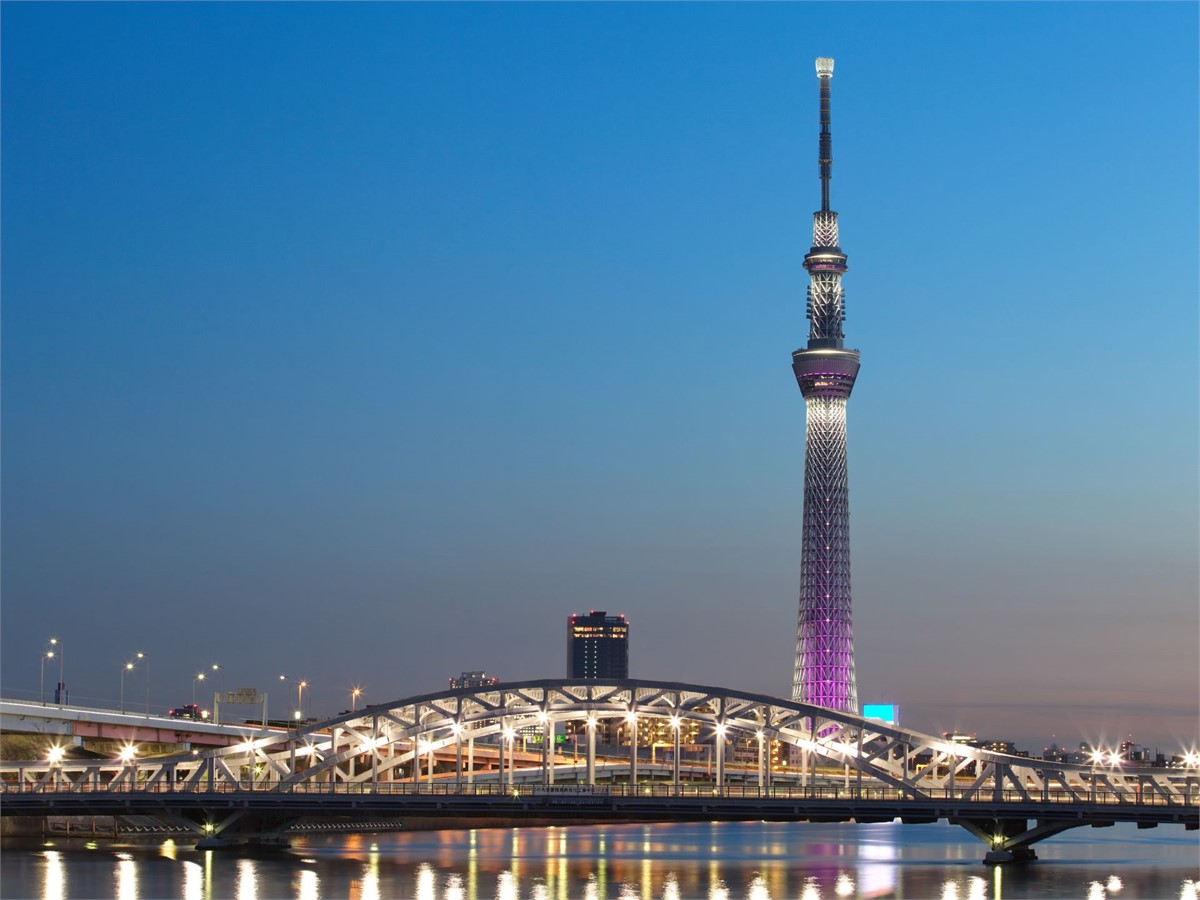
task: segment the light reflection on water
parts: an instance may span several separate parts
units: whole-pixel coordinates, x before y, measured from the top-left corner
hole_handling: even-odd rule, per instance
[[[42,895],[45,900],[58,900],[58,898],[66,896],[67,882],[64,863],[60,852],[51,850],[43,852],[46,863],[46,875]]]
[[[255,861],[250,859],[239,859],[237,869],[238,873],[236,899],[241,900],[257,900],[257,875]]]
[[[199,864],[189,860],[182,863],[182,882],[183,888],[181,892],[182,900],[205,900],[203,870]]]
[[[408,896],[423,900],[626,900],[630,898],[730,900],[831,900],[835,898],[926,897],[947,900],[1017,900],[1031,897],[1088,900],[1159,897],[1200,900],[1194,836],[1161,828],[1150,838],[1135,830],[1078,831],[1076,840],[1038,844],[1039,861],[1023,867],[983,867],[983,846],[951,826],[798,824],[748,822],[473,830],[295,838],[292,851],[197,851],[189,844],[124,845],[64,840],[33,844],[24,851],[6,845],[0,897],[78,898],[108,895],[133,900],[171,896],[188,900],[346,897],[361,900]]]
[[[116,880],[116,894],[117,900],[138,900],[139,895],[138,886],[138,864],[130,853],[117,853]]]
[[[304,869],[299,872],[294,896],[299,900],[320,900],[320,883],[318,874],[311,869]]]

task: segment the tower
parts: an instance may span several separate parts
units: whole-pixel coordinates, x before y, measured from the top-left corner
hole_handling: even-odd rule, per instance
[[[844,349],[844,297],[841,279],[848,259],[839,246],[838,215],[829,208],[829,185],[832,165],[830,99],[834,59],[817,58],[820,106],[819,173],[821,184],[821,209],[814,213],[813,244],[803,263],[811,278],[807,294],[807,317],[811,324],[806,348],[793,352],[793,369],[806,404],[806,437],[800,596],[792,699],[843,711],[858,712],[853,651],[850,578],[847,463],[846,456],[846,406],[860,366],[858,350]]]

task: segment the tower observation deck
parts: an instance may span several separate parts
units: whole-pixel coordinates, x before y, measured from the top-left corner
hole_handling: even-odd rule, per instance
[[[838,214],[829,207],[832,152],[830,99],[834,59],[816,59],[820,104],[819,174],[821,183],[821,209],[814,213],[812,246],[803,263],[811,278],[807,293],[807,315],[810,325],[807,347],[793,352],[793,369],[806,405],[806,439],[800,595],[792,699],[851,713],[858,711],[853,648],[850,572],[848,487],[846,445],[846,406],[860,366],[859,351],[844,348],[844,296],[841,281],[848,260],[839,243]]]

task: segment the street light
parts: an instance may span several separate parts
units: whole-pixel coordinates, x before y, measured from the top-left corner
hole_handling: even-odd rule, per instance
[[[146,661],[146,674],[145,699],[146,715],[149,716],[150,712],[150,662],[148,656],[143,652],[139,651],[136,655],[137,659]]]
[[[352,712],[356,712],[356,703],[358,698],[363,692],[362,687],[356,686],[351,689],[350,693],[352,700]]]
[[[203,671],[193,677],[192,684],[192,706],[196,707],[196,682],[205,680],[206,675]]]
[[[39,698],[41,705],[45,706],[44,695],[44,668],[46,659],[53,659],[54,655],[54,650],[46,650],[41,654]]]
[[[294,714],[294,720],[299,721],[302,717],[302,699],[303,689],[308,686],[307,681],[301,679],[296,682],[298,693],[297,708]],[[289,677],[285,674],[281,674],[278,679],[282,682],[286,682]]]
[[[134,669],[134,663],[130,661],[124,664],[121,669],[120,690],[120,709],[121,713],[125,713],[124,694],[124,681],[126,673]]]
[[[59,639],[55,637],[51,637],[48,642],[52,647],[56,647],[59,660],[60,670],[57,690],[56,691],[57,702],[59,706],[63,706],[65,689],[64,670],[65,654],[64,643]]]

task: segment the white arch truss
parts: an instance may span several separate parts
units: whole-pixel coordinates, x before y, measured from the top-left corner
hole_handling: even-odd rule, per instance
[[[954,799],[959,801],[1194,806],[1200,803],[1200,771],[1058,763],[996,753],[798,701],[682,683],[639,681],[540,680],[440,692],[371,706],[325,721],[288,730],[266,730],[236,746],[157,757],[92,761],[36,760],[0,764],[6,790],[77,791],[149,791],[398,792],[443,787],[623,783],[645,791],[656,785],[678,790],[701,781],[716,791],[753,789],[773,797],[791,791],[902,800]],[[648,722],[658,724],[662,755],[636,743],[597,752],[597,732],[607,727],[644,728]],[[685,731],[710,748],[703,765],[682,759],[680,740]],[[772,742],[787,749],[794,764],[779,772],[770,763]],[[574,736],[570,755],[556,747],[556,737],[569,729]]]

